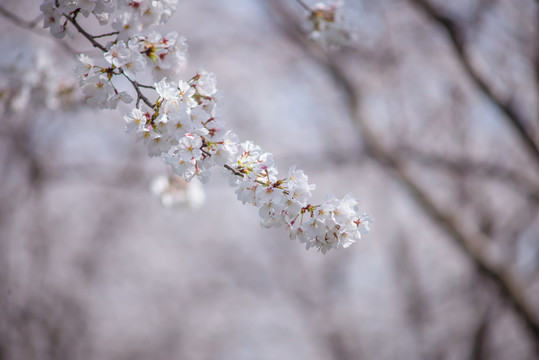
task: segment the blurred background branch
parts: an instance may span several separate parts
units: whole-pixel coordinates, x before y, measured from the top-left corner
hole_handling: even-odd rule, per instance
[[[468,79],[474,83],[477,87],[499,110],[505,114],[505,118],[520,137],[524,146],[528,149],[530,153],[535,159],[535,163],[539,166],[539,149],[536,136],[531,129],[531,125],[532,121],[523,118],[510,100],[502,100],[489,85],[486,80],[475,70],[471,61],[466,52],[465,34],[464,29],[460,28],[454,20],[438,11],[428,0],[409,0],[414,5],[426,15],[428,19],[446,32],[448,36],[456,57],[468,75]],[[539,119],[533,119],[535,123],[539,122]]]
[[[492,281],[523,323],[529,334],[531,342],[535,345],[536,356],[539,357],[539,324],[535,311],[528,299],[522,284],[509,272],[510,266],[492,258],[492,244],[487,237],[477,229],[466,229],[456,216],[456,212],[444,210],[406,169],[406,166],[395,153],[386,148],[380,138],[370,127],[370,121],[362,115],[360,91],[358,85],[351,83],[352,76],[346,72],[342,59],[335,54],[325,52],[321,47],[306,38],[297,23],[296,19],[290,15],[281,1],[275,1],[271,4],[284,20],[279,27],[284,30],[289,39],[300,46],[331,76],[346,100],[345,102],[352,120],[356,124],[365,147],[365,151],[382,165],[392,170],[391,172],[408,191],[426,215],[442,229],[474,264],[478,272]],[[518,130],[523,144],[531,150],[539,161],[539,150],[514,109],[499,100],[475,72],[465,56],[463,44],[452,21],[436,13],[423,0],[414,0],[422,5],[424,9],[448,30],[453,44],[469,76],[479,87],[507,116],[513,126]]]

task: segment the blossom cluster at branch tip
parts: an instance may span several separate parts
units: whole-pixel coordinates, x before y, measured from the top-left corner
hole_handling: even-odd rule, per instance
[[[348,247],[368,232],[372,217],[359,212],[357,199],[348,193],[342,200],[329,194],[322,204],[311,204],[311,197],[315,187],[302,170],[292,167],[285,176],[279,175],[274,163],[272,154],[263,152],[260,147],[249,141],[241,142],[236,134],[227,128],[217,113],[218,94],[216,76],[212,73],[202,70],[186,81],[179,79],[186,60],[187,45],[184,38],[173,32],[164,35],[149,28],[167,21],[175,7],[175,0],[140,0],[45,0],[42,6],[46,25],[55,36],[63,36],[67,31],[68,20],[77,26],[76,16],[80,13],[86,16],[93,14],[103,25],[111,21],[117,37],[106,45],[97,45],[104,53],[95,59],[81,53],[77,68],[80,84],[89,104],[102,108],[115,108],[120,100],[129,104],[134,99],[127,92],[118,90],[114,82],[119,77],[126,77],[133,85],[137,93],[137,105],[124,117],[127,132],[134,132],[137,139],[143,142],[150,157],[162,157],[165,163],[171,166],[173,173],[188,182],[195,178],[204,183],[208,181],[212,167],[220,167],[233,187],[239,200],[257,207],[263,227],[283,226],[288,228],[291,237],[305,244],[307,249],[313,247],[324,253],[333,248]],[[153,191],[166,198],[165,203],[173,204],[178,193],[171,180],[154,184]],[[153,103],[142,95],[136,76],[149,70],[153,74],[154,86],[144,86],[145,90],[152,93]],[[332,23],[336,9],[317,7],[316,20],[322,27],[322,21]],[[76,27],[96,47],[95,38]]]

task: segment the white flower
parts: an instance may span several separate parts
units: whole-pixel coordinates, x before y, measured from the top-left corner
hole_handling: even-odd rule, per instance
[[[221,144],[217,144],[212,153],[212,157],[214,161],[217,165],[222,166],[229,163],[233,163],[233,160],[236,155],[238,151],[238,147],[239,139],[236,134],[228,130]]]
[[[326,228],[325,224],[322,219],[316,216],[310,216],[305,219],[302,226],[303,230],[313,239],[318,238],[325,238],[326,234]]]
[[[196,88],[199,94],[203,96],[210,97],[216,93],[217,89],[216,87],[217,83],[215,75],[206,71],[202,71],[198,73],[200,77],[196,84]]]
[[[129,113],[129,114],[124,116],[124,120],[126,121],[126,131],[129,132],[136,130],[142,129],[142,127],[146,124],[147,118],[140,109],[136,108]]]
[[[360,217],[357,224],[359,233],[362,234],[366,234],[370,231],[369,224],[373,222],[374,218],[368,214],[364,214],[360,216]]]
[[[169,134],[179,140],[187,133],[193,132],[193,127],[191,119],[189,115],[187,105],[184,103],[180,103],[177,108],[168,110],[168,118],[167,127]]]
[[[79,7],[84,15],[87,16],[95,9],[96,3],[98,1],[94,0],[77,0],[77,7]]]
[[[266,204],[271,203],[277,205],[284,205],[286,199],[281,188],[276,187],[272,185],[266,186],[262,185],[257,187],[256,196],[259,204]]]
[[[109,64],[111,64],[117,67],[121,67],[127,63],[131,56],[131,51],[127,47],[123,41],[119,41],[119,42],[111,46],[110,50],[105,53],[104,55]]]
[[[187,161],[183,160],[176,154],[163,154],[164,162],[171,165],[173,170],[175,174],[183,178],[187,181],[190,181],[194,175],[196,170],[194,164],[191,160]]]
[[[178,37],[177,33],[173,32],[169,33],[164,36],[155,31],[151,31],[145,36],[141,35],[130,40],[130,45],[136,46],[140,53],[144,54],[148,65],[152,68],[154,77],[158,81],[165,77],[176,80],[185,65],[186,57],[187,45],[184,37]]]
[[[133,98],[127,92],[123,91],[117,93],[109,98],[106,103],[105,108],[111,109],[115,109],[120,101],[124,102],[125,103],[129,103],[133,101]]]
[[[92,74],[93,74],[95,67],[95,60],[89,57],[84,54],[79,54],[77,57],[80,63],[75,67],[75,71],[81,78],[85,78]]]
[[[266,228],[273,227],[277,227],[283,225],[283,219],[281,215],[281,211],[282,211],[279,207],[272,203],[268,203],[261,206],[259,210],[259,214],[262,219],[261,225]]]
[[[167,81],[166,77],[165,77],[155,84],[155,87],[156,91],[162,99],[167,100],[171,100],[176,98],[180,95],[180,91],[176,85],[168,81]]]
[[[235,192],[237,195],[238,200],[242,201],[243,204],[250,203],[256,206],[257,204],[257,190],[258,186],[262,186],[256,183],[252,176],[246,175],[237,182],[237,189]]]
[[[135,48],[129,47],[123,41],[119,41],[119,42],[113,45],[108,52],[105,53],[104,56],[108,63],[122,69],[126,75],[132,78],[134,77],[136,72],[141,72],[145,70],[146,64],[144,59],[136,47]]]
[[[81,80],[82,84],[82,89],[83,93],[87,96],[87,100],[88,104],[100,107],[101,108],[106,108],[107,106],[109,97],[115,95],[114,89],[105,74],[97,74],[88,77],[85,79]]]
[[[44,29],[49,28],[52,35],[58,38],[62,38],[66,35],[66,30],[65,23],[67,20],[62,21],[63,13],[63,9],[56,7],[54,0],[47,0],[40,6],[40,10],[43,12],[44,24]]]
[[[201,137],[190,133],[187,133],[179,142],[179,148],[181,149],[180,156],[182,160],[188,161],[193,159],[196,160],[200,159],[202,155],[201,147],[202,145],[202,141]]]
[[[168,151],[169,145],[166,140],[163,136],[155,132],[151,132],[150,136],[145,137],[145,141],[147,148],[149,157],[161,156],[160,155],[165,152]]]

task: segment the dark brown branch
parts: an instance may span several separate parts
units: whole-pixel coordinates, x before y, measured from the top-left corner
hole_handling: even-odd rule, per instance
[[[534,157],[539,166],[539,147],[533,136],[528,128],[528,123],[518,112],[510,102],[500,99],[477,71],[473,67],[470,60],[465,51],[465,44],[463,35],[454,20],[442,14],[437,10],[426,0],[410,0],[412,3],[448,34],[450,42],[457,58],[471,80],[477,87],[505,116],[505,118],[514,129],[520,137],[523,143]]]
[[[227,164],[225,164],[224,167],[225,168],[233,173],[234,175],[239,176],[243,178],[244,176],[244,174],[238,171]]]
[[[99,38],[111,36],[118,35],[119,33],[119,31],[115,31],[113,32],[107,33],[99,35],[94,35],[93,37],[94,39]]]
[[[76,20],[75,15],[71,16],[65,15],[69,22],[70,22],[74,25],[78,32],[84,36],[94,47],[99,49],[103,51],[103,52],[107,52],[109,50],[104,46],[102,45],[94,39],[94,36],[93,36],[87,32],[80,26]]]
[[[137,82],[137,86],[139,87],[151,89],[155,90],[155,87],[151,85],[144,85]]]
[[[137,94],[137,107],[140,100],[141,100],[148,106],[153,109],[155,105],[151,103],[147,97],[143,95],[140,89],[140,86],[142,86],[135,81],[131,79],[126,75],[124,73],[124,75],[133,86]]]

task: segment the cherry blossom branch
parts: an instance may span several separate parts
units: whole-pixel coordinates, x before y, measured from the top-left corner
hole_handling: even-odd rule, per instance
[[[279,176],[271,154],[262,152],[260,147],[249,141],[243,142],[216,117],[216,77],[211,73],[201,71],[187,81],[180,80],[179,73],[186,58],[186,40],[173,32],[164,35],[154,30],[129,36],[126,40],[117,40],[108,48],[96,41],[96,37],[84,30],[76,20],[78,13],[88,16],[92,14],[107,23],[113,13],[115,28],[142,30],[146,26],[161,24],[167,19],[176,3],[171,2],[164,5],[153,2],[134,7],[129,4],[93,3],[77,9],[78,1],[46,0],[41,7],[46,19],[45,24],[55,36],[63,37],[67,32],[66,25],[69,21],[93,46],[103,51],[103,58],[94,58],[81,54],[77,71],[80,77],[80,84],[89,104],[104,108],[115,108],[120,100],[129,103],[133,99],[125,92],[119,92],[111,80],[116,76],[123,75],[131,82],[137,93],[136,107],[124,117],[128,131],[134,131],[139,139],[143,140],[150,157],[159,156],[172,167],[174,173],[188,181],[197,176],[203,183],[209,179],[210,169],[215,166],[224,167],[239,200],[257,206],[263,227],[286,226],[292,238],[304,243],[307,249],[313,246],[324,253],[335,248],[346,248],[366,234],[373,219],[368,215],[359,213],[357,199],[350,194],[341,199],[329,195],[321,205],[311,205],[310,200],[315,186],[308,183],[308,176],[293,166],[285,177]],[[151,70],[156,86],[151,88],[158,94],[154,105],[142,93],[135,74]],[[143,112],[138,106],[141,99],[149,108]],[[325,16],[334,15],[335,8],[331,8]]]

